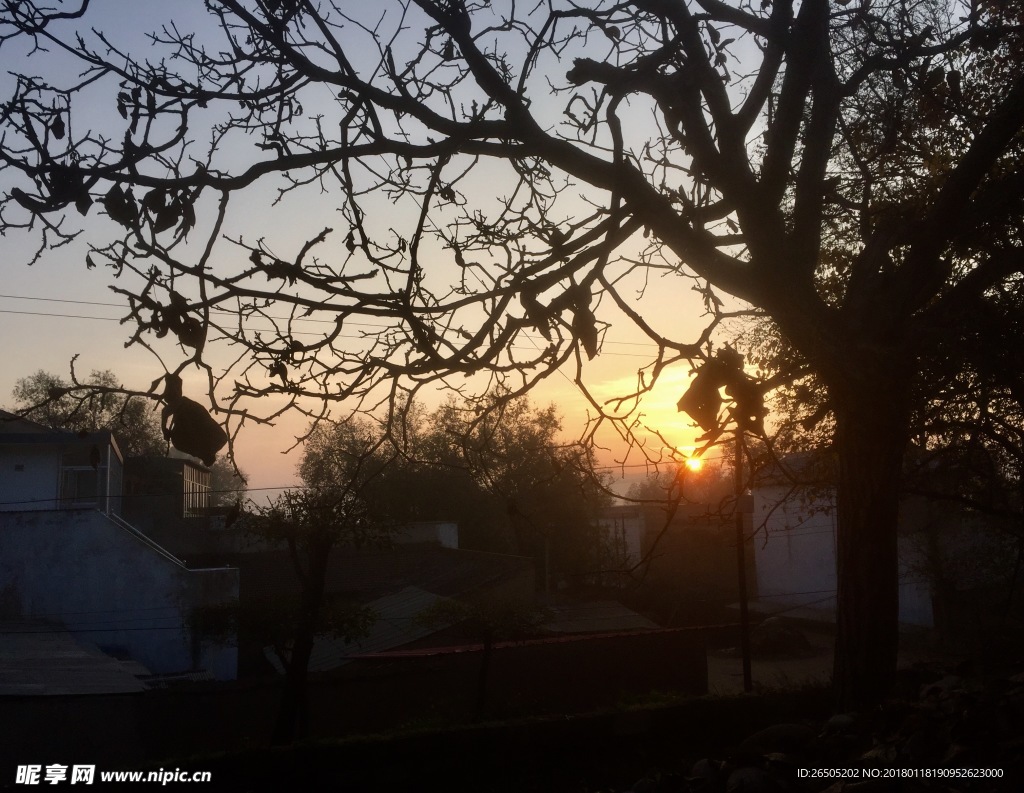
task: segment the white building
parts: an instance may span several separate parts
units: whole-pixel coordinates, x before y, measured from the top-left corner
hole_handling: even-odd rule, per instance
[[[759,610],[765,613],[819,613],[823,619],[834,619],[837,587],[837,528],[834,490],[823,488],[793,493],[788,482],[784,484],[761,484],[753,489],[753,548],[756,576],[755,592]],[[912,528],[903,520],[899,543],[900,574],[899,581],[899,621],[907,626],[930,627],[934,625],[931,588],[921,547]]]
[[[82,435],[48,428],[0,411],[0,620],[30,624],[44,622],[114,654],[141,662],[155,675],[204,672],[221,679],[233,679],[238,669],[235,641],[206,639],[196,620],[202,608],[237,601],[239,581],[237,568],[193,569],[120,517],[123,462],[113,436],[106,431]]]

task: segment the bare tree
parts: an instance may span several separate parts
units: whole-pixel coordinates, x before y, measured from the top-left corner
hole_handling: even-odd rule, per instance
[[[988,291],[1020,275],[1021,128],[1024,120],[1021,20],[1016,6],[955,0],[882,0],[877,2],[673,0],[515,5],[459,0],[402,0],[370,6],[308,0],[207,0],[205,25],[166,24],[138,49],[111,30],[90,28],[90,3],[62,12],[35,1],[6,5],[0,16],[1,50],[23,58],[0,114],[4,192],[0,228],[35,231],[42,251],[73,239],[78,217],[106,213],[85,265],[110,267],[134,328],[130,341],[154,347],[163,336],[180,343],[185,360],[207,368],[213,406],[237,421],[263,418],[252,399],[285,394],[289,407],[319,414],[330,401],[350,399],[367,407],[458,375],[481,374],[519,394],[559,367],[597,356],[607,320],[625,316],[659,349],[637,386],[645,392],[668,364],[696,359],[722,312],[713,287],[768,313],[827,388],[839,453],[839,593],[836,686],[843,707],[883,697],[894,673],[898,638],[896,528],[899,477],[922,352]],[[685,279],[704,293],[711,316],[704,337],[685,341],[635,305],[635,284],[657,273]],[[315,222],[314,201],[338,208],[299,243],[260,223],[259,207],[301,199],[304,221]],[[61,83],[28,72],[40,54],[79,63]],[[227,342],[243,352],[227,373],[206,362],[207,346]],[[87,114],[100,106],[114,122],[92,129]]]

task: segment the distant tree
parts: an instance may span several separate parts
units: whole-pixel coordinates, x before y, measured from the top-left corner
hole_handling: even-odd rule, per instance
[[[337,425],[320,424],[310,435],[298,469],[305,488],[285,491],[266,506],[256,506],[249,526],[264,539],[285,544],[300,588],[298,604],[291,613],[290,640],[279,638],[274,644],[285,667],[285,688],[273,738],[276,744],[288,743],[308,734],[308,666],[317,634],[328,631],[353,638],[368,626],[368,614],[360,609],[338,611],[325,604],[326,577],[331,553],[341,546],[360,547],[387,543],[390,530],[379,505],[372,498],[371,484],[395,456],[380,436],[364,421]]]
[[[626,493],[625,500],[637,506],[643,516],[647,540],[642,558],[633,560],[624,572],[632,574],[646,570],[649,559],[658,554],[662,540],[682,508],[700,507],[707,515],[730,515],[735,501],[732,467],[713,462],[704,463],[697,471],[684,464],[672,464],[650,473],[642,481],[631,484]]]
[[[111,370],[93,371],[80,387],[44,370],[39,370],[35,374],[18,379],[13,390],[14,409],[26,417],[48,427],[92,432],[103,428],[112,431],[124,456],[149,455],[163,455],[166,451],[166,443],[162,437],[155,403],[138,396],[126,396],[121,393],[122,383]]]
[[[450,398],[432,413],[419,412],[407,424],[405,459],[381,478],[397,494],[393,502],[405,520],[446,519],[459,521],[462,547],[532,556],[541,563],[541,573],[550,577],[583,575],[600,567],[603,543],[596,519],[601,508],[612,503],[603,477],[597,472],[593,449],[561,439],[562,420],[554,406],[538,408],[526,397],[507,399],[498,393],[484,406]]]
[[[247,478],[245,472],[238,469],[232,461],[225,457],[219,457],[210,467],[210,498],[211,506],[220,507],[230,506],[244,500],[247,492]]]

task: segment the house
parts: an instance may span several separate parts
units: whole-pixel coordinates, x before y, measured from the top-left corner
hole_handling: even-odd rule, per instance
[[[117,497],[120,492],[123,473],[123,459],[112,434],[106,430],[85,434],[55,430],[0,410],[0,511],[26,511],[85,508],[97,509],[106,514],[119,513],[120,507]]]
[[[396,544],[408,545],[413,544],[435,544],[447,549],[459,549],[459,539],[458,524],[448,521],[421,521],[402,525],[394,534],[392,542]]]
[[[124,466],[123,517],[152,539],[180,558],[208,563],[222,563],[243,549],[245,544],[241,527],[236,524],[228,525],[227,517],[231,506],[211,506],[211,470],[193,457],[128,457]]]
[[[83,434],[51,429],[0,410],[0,620],[28,625],[43,621],[55,631],[66,631],[116,657],[138,661],[156,676],[200,672],[222,680],[236,677],[237,651],[234,641],[205,636],[193,620],[200,607],[237,601],[239,584],[238,570],[230,567],[193,568],[124,518],[122,507],[124,462],[114,437],[107,431]]]
[[[128,694],[143,692],[147,687],[141,678],[148,675],[148,670],[135,662],[116,659],[100,651],[88,642],[80,643],[65,630],[55,629],[51,623],[19,621],[10,623],[0,622],[0,697],[17,697],[41,695],[78,697],[83,695]]]
[[[776,468],[760,474],[753,489],[754,505],[753,539],[758,607],[767,613],[801,610],[806,614],[818,613],[832,620],[836,603],[837,515],[832,473],[828,459],[810,453],[787,457],[782,463],[803,482],[814,482],[797,487]],[[962,592],[978,585],[967,566],[975,570],[974,577],[994,580],[990,570],[977,574],[979,557],[1012,559],[1016,548],[988,522],[949,501],[906,494],[900,501],[898,534],[899,576],[899,621],[904,627],[939,628],[944,614],[953,607],[948,594],[958,589]]]
[[[755,578],[751,591],[756,602],[752,607],[768,615],[779,613],[834,620],[837,586],[837,526],[834,488],[826,487],[799,494],[792,493],[790,484],[765,482],[754,487],[753,550]],[[915,528],[904,505],[898,542],[900,564],[899,583],[899,622],[905,626],[929,628],[934,625],[930,580],[925,572],[926,564]]]
[[[445,598],[487,598],[527,602],[535,597],[534,564],[529,558],[477,551],[457,549],[457,526],[452,523],[413,524],[398,530],[392,547],[379,549],[338,546],[328,556],[325,585],[325,601],[361,605],[376,615],[368,636],[347,646],[345,640],[326,635],[318,637],[310,669],[321,672],[344,665],[350,655],[362,653],[368,647],[378,651],[417,643],[441,630],[418,620],[418,615]],[[244,613],[264,615],[298,602],[302,590],[288,549],[270,549],[239,554],[235,559],[241,571],[240,603]],[[242,637],[242,675],[268,672],[267,659],[275,665],[267,636],[251,630]]]

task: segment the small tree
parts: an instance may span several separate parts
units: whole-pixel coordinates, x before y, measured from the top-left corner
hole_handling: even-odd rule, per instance
[[[265,507],[256,507],[252,527],[264,538],[285,543],[300,590],[290,640],[275,643],[285,667],[285,688],[273,738],[275,743],[286,743],[308,734],[308,667],[317,634],[327,631],[353,638],[366,628],[368,617],[365,611],[325,611],[325,591],[330,555],[338,547],[358,547],[387,543],[388,527],[380,521],[381,511],[371,498],[370,485],[394,457],[365,423],[357,422],[314,429],[298,469],[306,488],[286,491]]]
[[[478,675],[473,719],[477,721],[482,720],[486,713],[489,676],[496,642],[523,640],[536,633],[550,615],[548,610],[533,603],[484,595],[471,600],[440,600],[417,616],[417,620],[431,626],[442,626],[457,625],[466,634],[482,642],[481,660]]]

